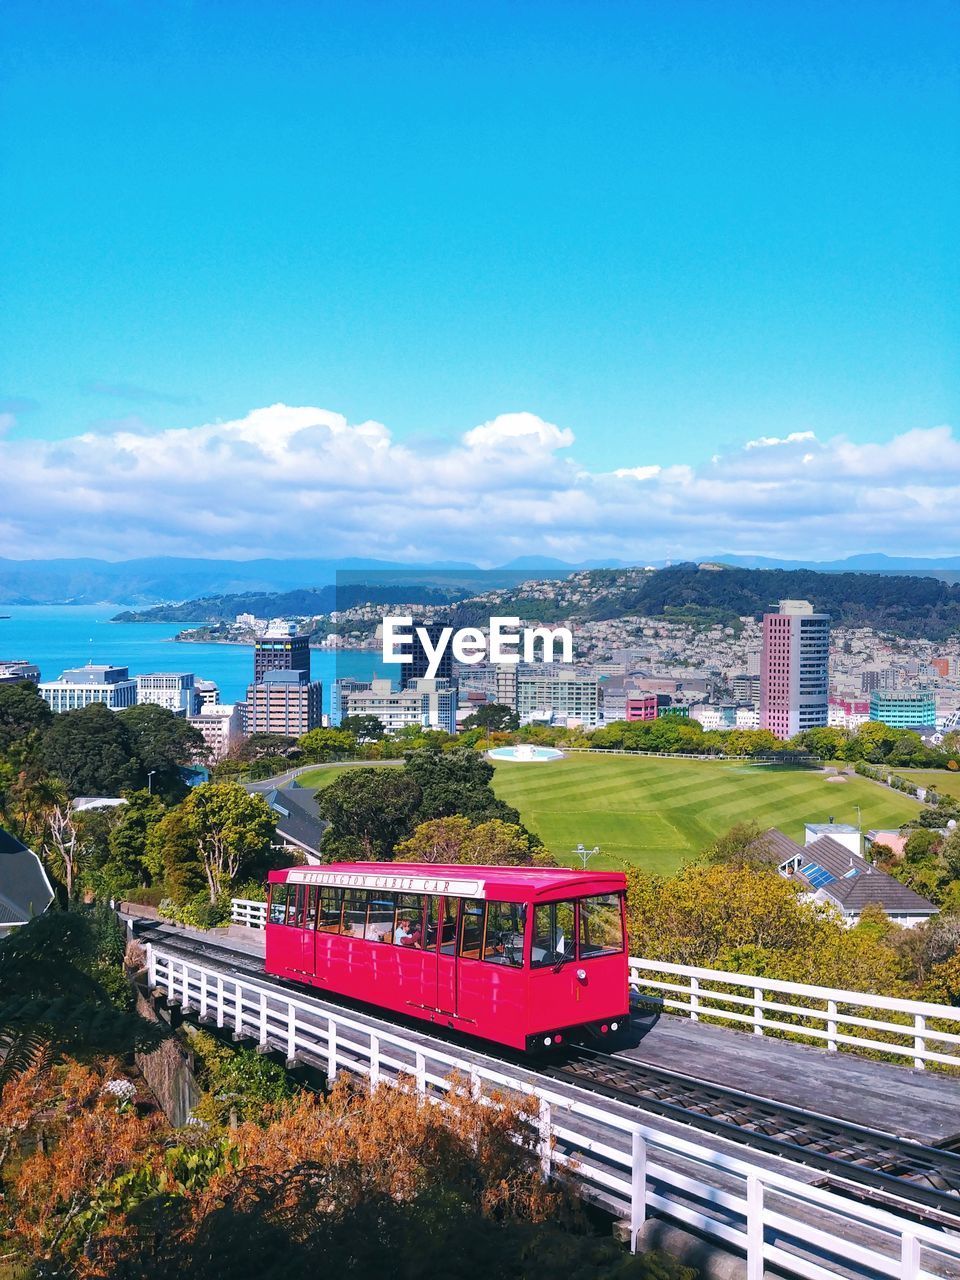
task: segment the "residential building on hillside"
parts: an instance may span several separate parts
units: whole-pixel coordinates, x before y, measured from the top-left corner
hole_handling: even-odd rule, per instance
[[[310,681],[308,671],[292,669],[270,669],[264,672],[262,680],[248,687],[246,707],[246,729],[248,733],[277,733],[292,737],[299,737],[322,723],[322,686],[320,681]]]
[[[895,728],[936,728],[936,698],[932,692],[905,689],[894,692],[884,692],[877,690],[871,694],[869,718]]]
[[[60,713],[86,706],[94,702],[102,702],[114,711],[135,705],[137,698],[137,685],[135,680],[130,679],[127,667],[90,664],[81,668],[65,670],[57,680],[41,682],[37,690],[54,712]]]
[[[223,758],[244,736],[242,715],[237,704],[222,704],[218,702],[204,704],[198,713],[187,717],[187,722],[200,732],[210,752],[210,761],[215,762]]]
[[[939,913],[937,907],[891,875],[881,871],[836,836],[853,832],[859,845],[860,836],[855,828],[834,828],[835,835],[821,834],[802,847],[777,829],[771,829],[761,838],[777,858],[780,875],[799,883],[810,900],[830,904],[840,913],[846,926],[855,925],[866,906],[879,905],[896,924],[909,929]],[[808,837],[816,827],[807,826]]]
[[[138,704],[148,703],[158,705],[179,715],[189,715],[198,710],[196,693],[194,685],[195,679],[193,673],[151,673],[136,676]]]
[[[600,724],[600,682],[596,677],[584,678],[518,678],[517,710],[522,723],[547,718],[556,723],[577,724],[592,728]]]
[[[828,719],[830,617],[816,612],[808,601],[782,600],[778,613],[764,614],[761,665],[760,725],[785,740],[806,729],[827,725]]]

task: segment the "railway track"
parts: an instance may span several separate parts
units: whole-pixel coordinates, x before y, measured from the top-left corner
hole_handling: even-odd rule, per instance
[[[581,1047],[571,1048],[562,1061],[532,1062],[485,1044],[480,1051],[522,1066],[530,1072],[718,1136],[823,1172],[820,1185],[954,1231],[960,1230],[960,1155],[952,1150],[920,1144],[884,1132],[731,1089],[626,1058]],[[159,944],[228,971],[260,979],[265,977],[260,957],[222,945],[165,932],[155,938]],[[278,988],[336,1003],[328,994],[280,979],[270,979]],[[417,1024],[410,1034],[437,1038]],[[379,1021],[395,1021],[376,1011]]]

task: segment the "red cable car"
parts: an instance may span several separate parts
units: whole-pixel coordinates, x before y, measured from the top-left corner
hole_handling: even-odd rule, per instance
[[[629,1013],[624,874],[560,869],[387,863],[345,863],[270,872],[266,933],[266,972],[519,1049],[549,1048],[585,1033],[607,1035],[625,1027]]]

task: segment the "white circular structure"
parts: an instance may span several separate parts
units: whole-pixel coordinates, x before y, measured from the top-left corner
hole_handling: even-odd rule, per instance
[[[487,754],[491,759],[515,762],[547,762],[563,758],[563,752],[553,747],[536,746],[531,744],[519,744],[515,746],[493,748]]]

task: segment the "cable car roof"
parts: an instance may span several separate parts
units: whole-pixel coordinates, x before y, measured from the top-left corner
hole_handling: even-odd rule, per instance
[[[384,862],[349,862],[332,864],[301,866],[270,872],[268,878],[271,883],[293,883],[402,892],[518,901],[622,892],[627,887],[624,873],[559,868]]]

